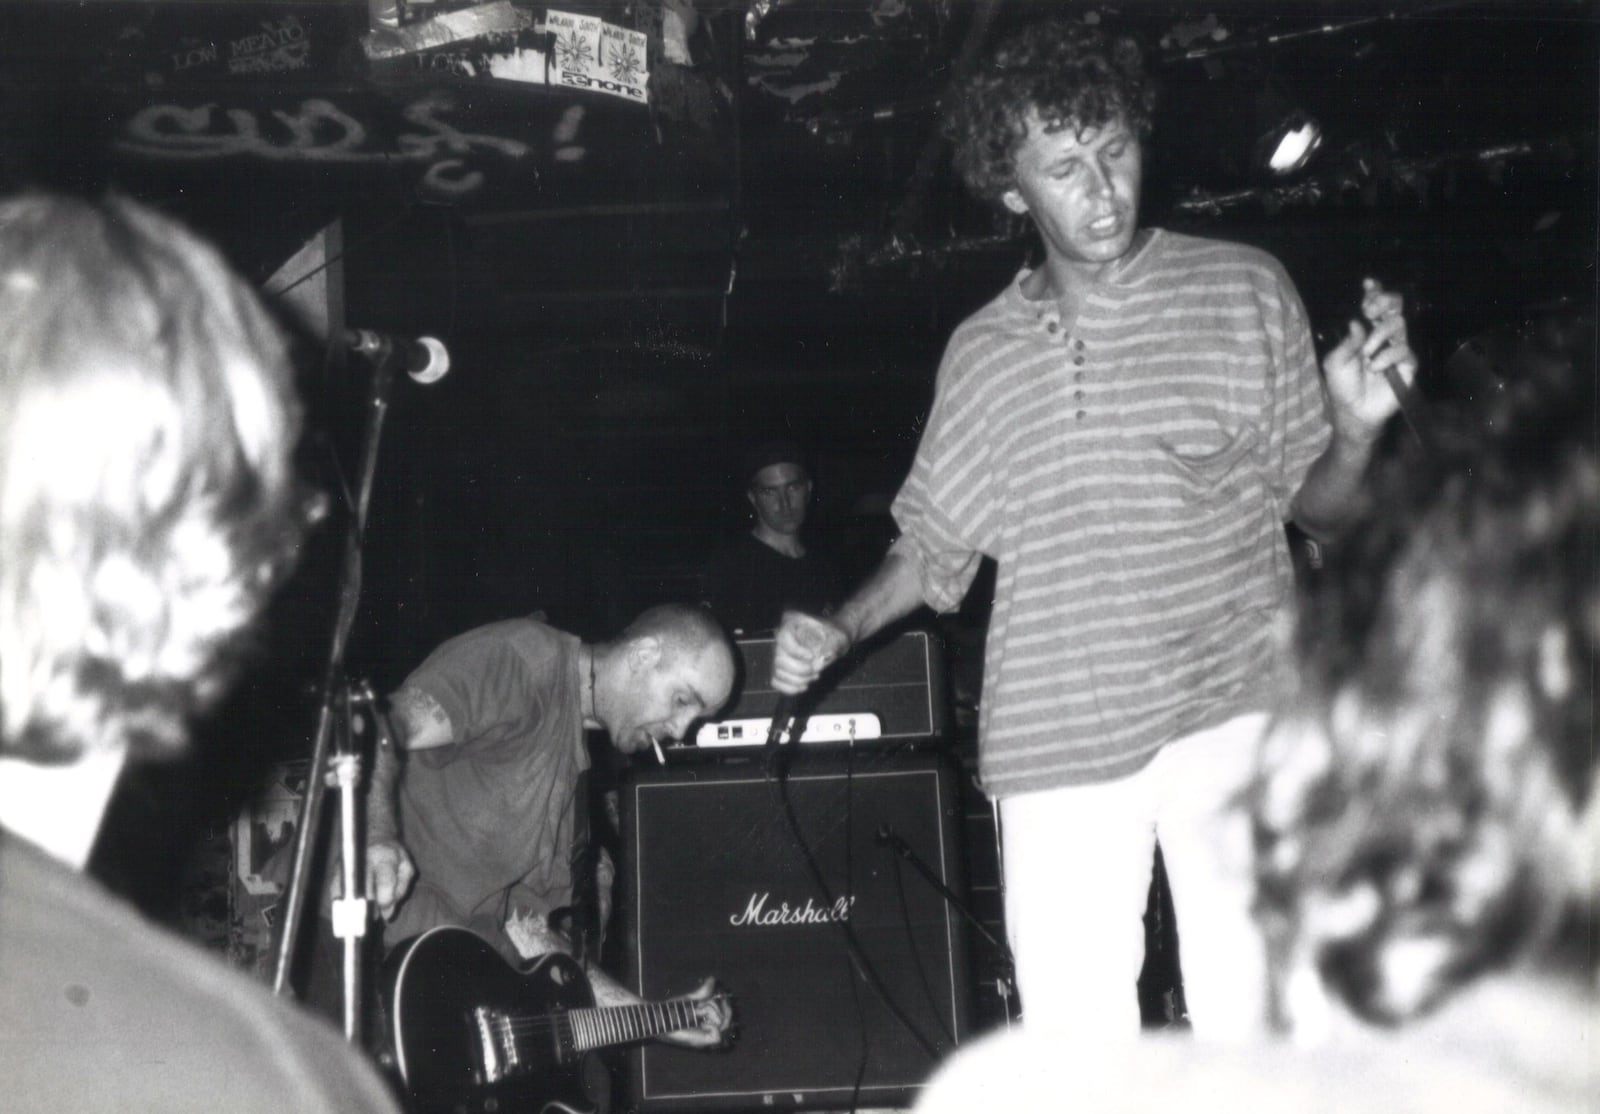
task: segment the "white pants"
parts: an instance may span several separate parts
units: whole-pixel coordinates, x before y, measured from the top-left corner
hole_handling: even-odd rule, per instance
[[[1160,841],[1175,908],[1186,1002],[1197,1037],[1243,1041],[1264,1031],[1266,989],[1264,948],[1249,911],[1253,893],[1249,819],[1235,799],[1250,777],[1266,716],[1254,713],[1170,743],[1139,773],[1115,782],[1019,795],[1000,800],[1007,931],[1015,960],[1025,1028],[1048,1027],[1067,1037],[1093,1041],[1137,1038],[1141,1021],[1136,986],[1144,957],[1143,913],[1146,907],[1155,842]]]

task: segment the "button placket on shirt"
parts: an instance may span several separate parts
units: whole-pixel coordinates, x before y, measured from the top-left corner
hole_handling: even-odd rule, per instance
[[[1040,317],[1044,331],[1052,338],[1067,346],[1070,356],[1072,372],[1072,400],[1080,405],[1075,412],[1075,419],[1082,422],[1087,416],[1087,411],[1082,405],[1086,400],[1085,384],[1087,379],[1085,344],[1081,338],[1073,338],[1064,332],[1059,318],[1054,312],[1047,312]]]
[[[1071,341],[1072,381],[1074,385],[1072,397],[1079,406],[1075,413],[1075,420],[1082,422],[1087,416],[1087,410],[1083,408],[1086,398],[1085,382],[1087,378],[1085,345],[1081,337]]]

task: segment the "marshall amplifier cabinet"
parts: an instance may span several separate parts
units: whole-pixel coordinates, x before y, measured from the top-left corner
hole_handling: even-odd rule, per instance
[[[943,645],[936,635],[923,629],[870,639],[828,670],[800,706],[809,723],[800,742],[842,742],[850,739],[849,717],[876,717],[858,722],[855,738],[882,742],[939,739],[945,734],[947,718]],[[765,741],[771,714],[779,695],[770,685],[774,641],[771,637],[736,640],[742,661],[739,687],[716,721],[704,723],[694,736],[697,747],[761,746]]]
[[[704,1053],[651,1041],[628,1052],[627,1083],[635,1109],[669,1111],[809,1109],[908,1105],[934,1068],[968,1035],[970,1002],[965,926],[959,914],[904,856],[906,847],[957,895],[965,895],[954,768],[933,755],[900,753],[891,761],[844,763],[826,751],[795,753],[783,783],[804,841],[797,846],[777,790],[760,762],[741,761],[642,771],[622,787],[625,892],[622,896],[630,986],[648,1000],[686,994],[710,974],[733,999],[736,1038],[727,1051]],[[843,926],[851,928],[882,991],[856,970]],[[822,891],[805,864],[808,855],[822,875]]]

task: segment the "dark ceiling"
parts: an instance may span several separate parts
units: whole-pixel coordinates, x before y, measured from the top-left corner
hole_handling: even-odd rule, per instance
[[[1143,40],[1164,92],[1147,168],[1145,222],[1262,244],[1286,261],[1322,334],[1337,330],[1365,273],[1405,291],[1428,371],[1436,380],[1459,344],[1559,298],[1594,303],[1600,16],[1588,1],[1107,3],[931,0],[617,0],[564,6],[652,36],[651,104],[482,75],[490,60],[536,42],[546,6],[501,2],[521,30],[375,59],[365,3],[17,3],[0,1],[0,183],[117,187],[165,207],[213,235],[248,275],[262,282],[317,228],[339,221],[347,323],[446,339],[456,367],[443,383],[397,391],[379,468],[360,649],[380,675],[408,667],[440,637],[482,619],[539,608],[575,629],[598,632],[647,602],[691,592],[697,561],[744,520],[724,464],[746,440],[782,428],[814,444],[819,461],[818,529],[859,569],[886,532],[881,508],[910,460],[943,338],[1031,252],[1026,228],[970,200],[955,181],[937,131],[937,103],[973,48],[1045,12],[1123,27]],[[1248,167],[1250,108],[1269,81],[1323,122],[1327,140],[1299,177],[1269,182]],[[345,445],[359,431],[360,367],[313,385],[324,438]],[[684,65],[662,59],[664,6],[691,14]]]

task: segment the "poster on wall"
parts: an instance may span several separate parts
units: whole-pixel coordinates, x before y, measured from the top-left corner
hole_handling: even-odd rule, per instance
[[[648,65],[647,36],[643,33],[614,26],[595,17],[551,10],[546,15],[546,31],[552,34],[555,58],[554,84],[605,93],[640,104],[647,103]]]

